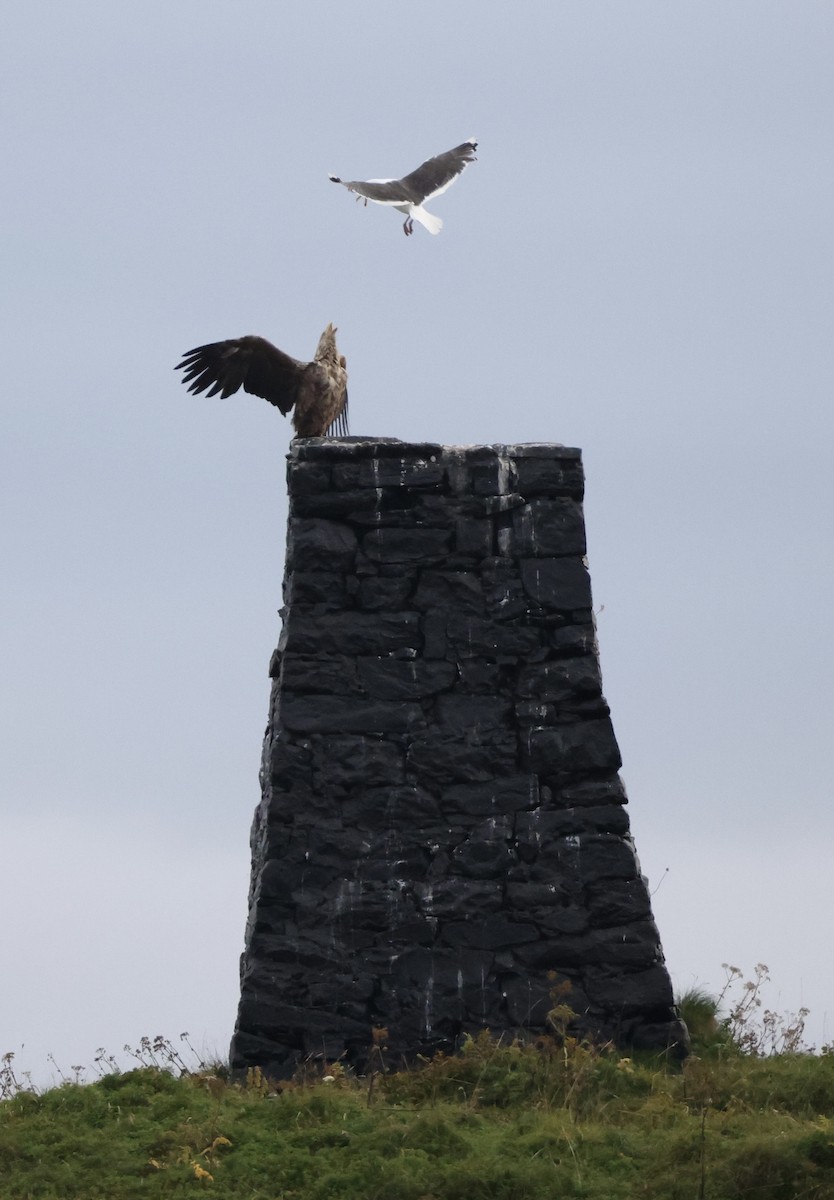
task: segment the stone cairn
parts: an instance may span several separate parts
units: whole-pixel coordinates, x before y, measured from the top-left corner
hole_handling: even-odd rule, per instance
[[[678,1019],[647,890],[629,833],[620,756],[602,690],[585,548],[581,451],[552,444],[458,447],[351,438],[297,440],[287,465],[290,501],[282,634],[270,668],[273,683],[262,765],[262,797],[252,828],[252,872],[239,1013],[230,1056],[234,1070],[256,1065],[275,1077],[288,1076],[305,1058],[342,1059],[361,1070],[376,1038],[395,1062],[454,1048],[466,1032],[546,1033],[555,994],[576,1012],[576,1031],[630,1046],[685,1051],[687,1032]]]

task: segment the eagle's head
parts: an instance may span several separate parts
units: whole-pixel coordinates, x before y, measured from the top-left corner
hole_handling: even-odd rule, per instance
[[[315,357],[319,359],[326,357],[330,357],[335,358],[338,362],[338,354],[335,336],[337,329],[331,322],[325,328],[320,337]]]

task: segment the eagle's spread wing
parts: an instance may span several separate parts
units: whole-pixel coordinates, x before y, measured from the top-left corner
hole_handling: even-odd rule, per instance
[[[292,409],[296,437],[323,436],[332,431],[347,436],[347,374],[345,357],[339,354],[335,340],[336,328],[330,323],[321,335],[314,359],[310,362],[301,362],[284,353],[262,337],[252,336],[203,345],[188,351],[176,368],[184,371],[183,381],[191,392],[226,398],[242,387],[248,392],[268,400],[286,414]]]
[[[226,399],[242,387],[245,391],[267,400],[286,414],[293,408],[307,365],[284,353],[261,336],[246,336],[197,347],[187,352],[175,369],[183,369],[189,392],[197,394],[205,391],[208,396],[220,395]]]

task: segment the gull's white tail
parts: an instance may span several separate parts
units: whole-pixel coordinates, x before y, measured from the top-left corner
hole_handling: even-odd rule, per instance
[[[443,225],[443,221],[438,217],[428,212],[421,206],[417,206],[411,210],[410,216],[428,230],[428,232],[435,235],[439,233]]]

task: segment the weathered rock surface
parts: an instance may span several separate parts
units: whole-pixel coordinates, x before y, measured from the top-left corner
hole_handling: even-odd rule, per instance
[[[585,551],[581,452],[553,444],[457,447],[360,439],[299,439],[288,457],[290,503],[283,632],[269,668],[273,686],[261,773],[262,797],[252,829],[252,882],[232,1064],[286,1076],[306,1056],[344,1057],[362,1069],[376,1030],[384,1027],[393,1056],[453,1048],[463,1033],[481,1030],[545,1032],[553,987],[568,983],[578,1030],[636,1046],[685,1047],[646,887],[630,837],[620,756],[601,685]]]

